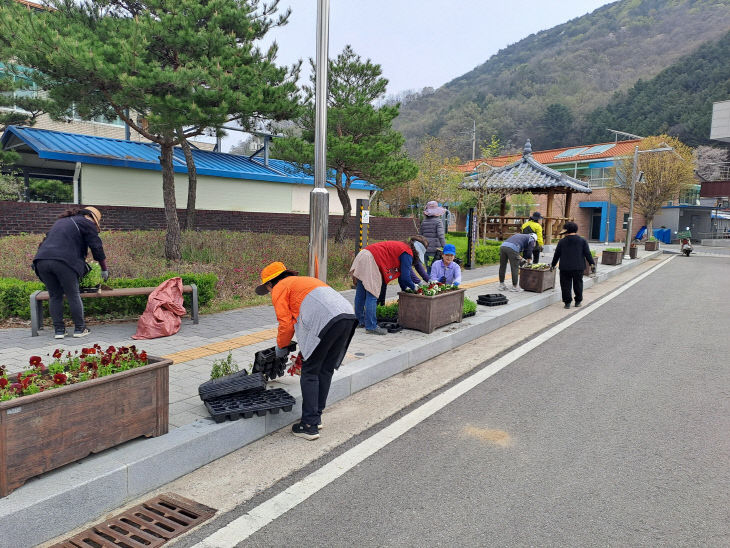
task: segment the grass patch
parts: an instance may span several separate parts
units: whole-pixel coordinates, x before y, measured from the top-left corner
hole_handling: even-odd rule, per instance
[[[126,232],[104,232],[100,234],[106,251],[111,285],[116,278],[156,278],[172,272],[190,274],[214,274],[217,278],[213,296],[205,306],[201,306],[201,312],[214,312],[270,303],[270,298],[255,295],[254,289],[260,282],[260,271],[267,264],[274,261],[283,261],[287,267],[306,275],[308,267],[308,236],[301,236],[222,231],[184,232],[182,238],[183,262],[167,264],[164,258],[165,231],[130,231]],[[40,282],[29,267],[43,236],[38,234],[0,237],[0,278],[15,278],[28,282]],[[339,243],[328,240],[328,283],[339,291],[349,289],[351,281],[348,272],[355,255],[355,244],[352,240]],[[108,318],[98,311],[99,317]]]

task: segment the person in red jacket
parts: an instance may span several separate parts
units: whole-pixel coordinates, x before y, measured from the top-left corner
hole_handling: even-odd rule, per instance
[[[367,333],[379,335],[387,335],[387,330],[377,325],[376,306],[381,287],[396,279],[403,290],[407,288],[416,289],[411,272],[414,261],[423,264],[425,252],[425,245],[415,237],[409,239],[409,243],[398,241],[384,241],[367,246],[358,253],[350,269],[350,273],[356,281],[355,312],[360,326],[364,326]]]

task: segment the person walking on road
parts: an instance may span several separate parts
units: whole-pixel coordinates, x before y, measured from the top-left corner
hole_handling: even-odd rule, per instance
[[[288,270],[282,262],[275,262],[266,266],[261,273],[261,284],[255,290],[258,295],[270,294],[279,325],[276,342],[276,356],[284,359],[288,354],[288,347],[295,333],[303,360],[300,381],[302,397],[302,420],[291,427],[295,436],[310,440],[318,439],[322,413],[325,407],[334,371],[341,365],[357,326],[357,320],[352,306],[343,296],[319,279],[298,275],[296,271]]]
[[[583,276],[586,260],[595,270],[595,263],[586,240],[577,234],[578,224],[569,221],[564,225],[564,229],[565,237],[558,242],[551,264],[551,272],[559,262],[560,266],[560,283],[564,308],[569,309],[573,298],[571,294],[571,285],[574,296],[576,307],[580,307],[583,299]]]
[[[416,286],[412,277],[412,269],[414,262],[423,263],[425,254],[425,246],[417,239],[421,237],[414,237],[409,239],[409,243],[398,241],[383,241],[365,247],[357,255],[350,269],[350,274],[356,283],[355,306],[355,313],[359,322],[359,326],[364,326],[368,334],[383,335],[387,334],[387,330],[378,326],[377,321],[376,308],[381,289],[396,278],[402,290],[409,288],[415,290]]]
[[[421,224],[419,230],[419,234],[428,240],[425,258],[425,264],[429,273],[431,267],[432,259],[436,256],[438,249],[442,249],[446,245],[444,225],[442,217],[445,211],[445,208],[439,206],[437,201],[428,201],[424,210],[424,219]]]
[[[532,256],[522,255],[526,259],[532,259],[533,263],[537,264],[539,261],[539,257],[544,245],[542,225],[540,223],[542,216],[538,211],[534,211],[529,218],[521,227],[522,234],[528,234],[533,233],[537,234],[537,241],[532,253]]]
[[[534,232],[529,234],[515,234],[508,238],[500,247],[499,290],[502,291],[508,290],[505,284],[506,267],[509,262],[511,268],[512,284],[511,291],[516,292],[523,291],[518,285],[519,266],[523,260],[520,256],[521,253],[525,253],[527,257],[531,257],[535,245],[537,241],[537,236]],[[531,259],[527,259],[527,263],[531,262]]]
[[[33,260],[33,269],[49,291],[49,308],[54,327],[54,339],[63,339],[66,333],[63,315],[63,297],[66,296],[74,325],[73,337],[78,338],[87,336],[90,332],[85,323],[83,305],[80,295],[79,280],[89,272],[86,260],[89,249],[101,268],[102,280],[107,281],[109,274],[106,264],[106,257],[99,234],[100,230],[101,213],[94,207],[69,209],[59,217],[41,243]]]

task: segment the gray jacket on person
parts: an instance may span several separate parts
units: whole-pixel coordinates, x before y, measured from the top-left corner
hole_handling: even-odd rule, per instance
[[[419,234],[428,239],[429,244],[426,251],[429,252],[434,252],[439,248],[443,248],[446,243],[445,240],[445,234],[443,221],[442,217],[430,216],[426,216],[420,225]]]

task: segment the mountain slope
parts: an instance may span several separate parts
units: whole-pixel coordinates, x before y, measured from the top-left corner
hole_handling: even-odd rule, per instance
[[[427,135],[436,135],[448,141],[453,152],[465,160],[471,157],[471,139],[463,134],[472,128],[472,120],[477,120],[477,137],[480,142],[494,134],[518,149],[529,136],[537,149],[551,148],[583,141],[588,134],[587,116],[597,108],[608,104],[616,91],[625,91],[640,79],[649,80],[682,56],[691,53],[707,40],[717,40],[730,29],[730,0],[621,0],[548,30],[532,35],[500,51],[482,65],[436,90],[406,98],[394,125],[406,136],[409,149],[413,152],[418,149],[418,140]],[[611,138],[607,132],[598,142]]]
[[[709,139],[713,101],[730,99],[730,31],[716,41],[705,43],[693,53],[683,58],[648,81],[640,80],[626,92],[618,92],[608,105],[597,109],[588,116],[589,130],[587,136],[588,141],[604,138],[607,126],[640,135],[655,135],[663,133],[675,136],[690,146],[713,144]]]

